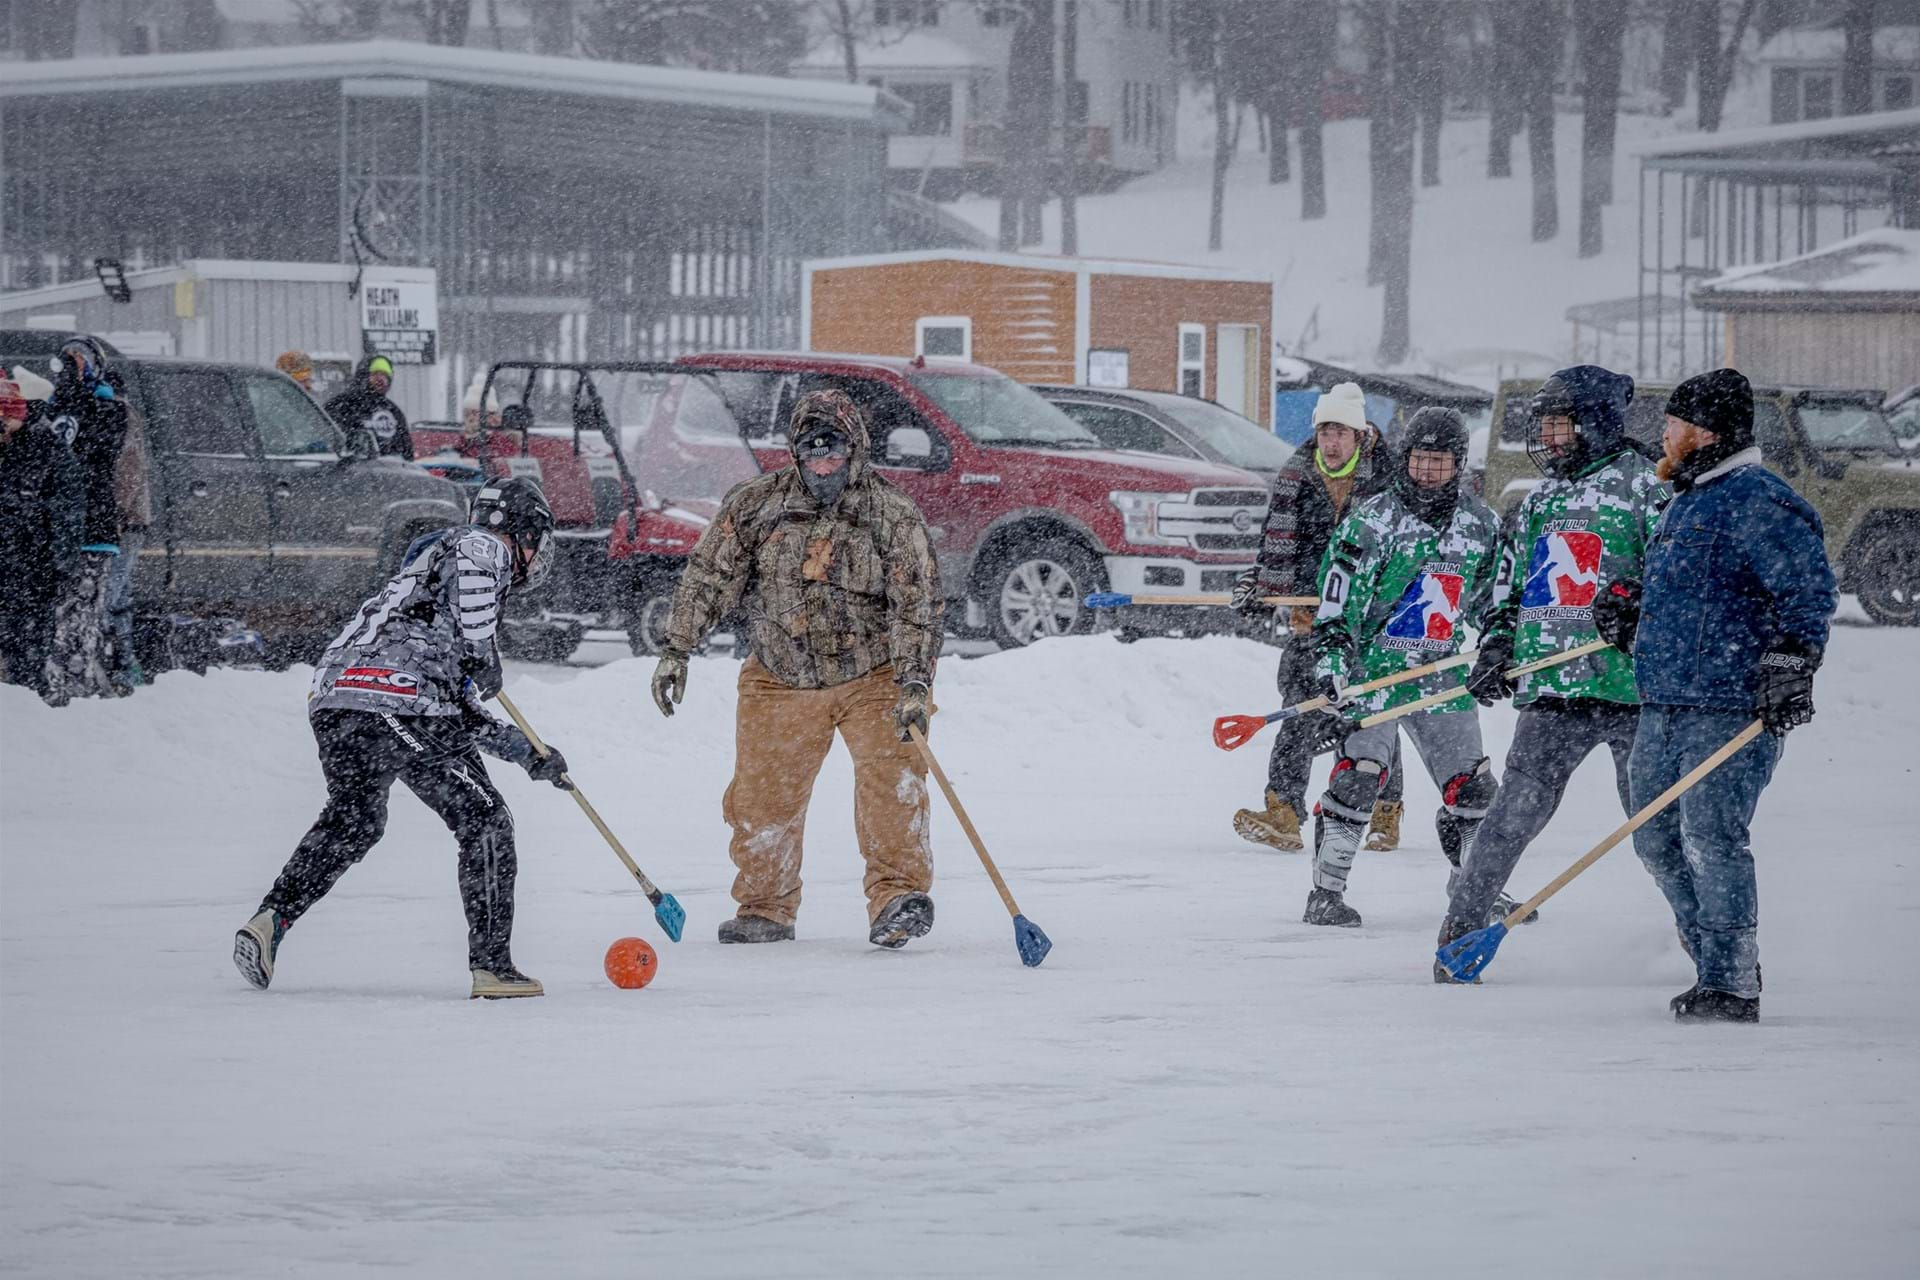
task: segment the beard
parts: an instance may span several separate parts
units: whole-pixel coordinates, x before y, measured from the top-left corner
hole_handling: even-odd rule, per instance
[[[1670,482],[1688,456],[1699,448],[1700,442],[1696,434],[1691,430],[1684,433],[1669,433],[1662,438],[1663,455],[1656,467],[1656,477],[1663,482]]]

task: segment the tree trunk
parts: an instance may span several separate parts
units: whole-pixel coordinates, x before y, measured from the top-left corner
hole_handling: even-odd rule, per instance
[[[855,17],[851,10],[851,0],[836,0],[834,34],[840,43],[846,79],[849,84],[859,84]]]
[[[1216,252],[1221,250],[1223,241],[1224,200],[1227,174],[1232,156],[1230,115],[1227,90],[1222,72],[1224,35],[1217,28],[1214,37],[1214,107],[1216,130],[1216,143],[1213,167],[1209,232],[1209,249]]]
[[[1525,14],[1503,6],[1495,6],[1492,15],[1493,71],[1490,89],[1488,166],[1488,178],[1504,178],[1512,175],[1511,141],[1521,124],[1522,115],[1519,59],[1515,55],[1520,36],[1514,24],[1525,21]]]
[[[1368,59],[1369,98],[1368,147],[1370,201],[1369,242],[1366,281],[1369,286],[1381,285],[1385,280],[1388,195],[1389,119],[1396,94],[1391,65],[1391,27],[1393,7],[1391,0],[1369,0],[1360,8]]]
[[[1440,185],[1440,145],[1446,98],[1446,7],[1430,3],[1417,6],[1400,17],[1403,24],[1417,15],[1412,32],[1414,47],[1411,51],[1419,66],[1412,85],[1418,110],[1419,121],[1421,186],[1430,187]]]
[[[1270,96],[1267,114],[1267,146],[1269,159],[1268,178],[1270,184],[1281,184],[1290,181],[1289,104],[1283,92],[1274,91]]]
[[[1289,80],[1289,91],[1295,95],[1295,122],[1299,130],[1302,222],[1322,219],[1327,211],[1323,138],[1324,109],[1323,90],[1325,69],[1333,60],[1338,18],[1333,4],[1308,4],[1295,11],[1300,15],[1299,44],[1301,58]]]
[[[1527,6],[1528,44],[1524,51],[1525,106],[1532,194],[1532,239],[1537,243],[1557,237],[1558,219],[1555,136],[1554,81],[1563,49],[1565,9],[1560,0],[1536,0]]]
[[[1626,10],[1616,3],[1595,6],[1577,5],[1579,58],[1584,67],[1579,253],[1583,257],[1597,256],[1603,249],[1602,207],[1611,202],[1615,139]]]
[[[1719,7],[1713,0],[1700,0],[1696,16],[1699,92],[1699,126],[1703,131],[1714,132],[1720,127],[1734,60],[1759,0],[1744,0],[1723,53],[1718,45]]]
[[[1061,53],[1062,60],[1064,140],[1061,179],[1061,252],[1068,256],[1078,255],[1077,195],[1086,134],[1086,96],[1078,91],[1077,58],[1079,0],[1063,0],[1062,12]]]
[[[1033,227],[1031,209],[1044,178],[1044,153],[1050,113],[1048,107],[1052,57],[1051,0],[1026,0],[1020,8],[1009,51],[1006,106],[1003,119],[1000,173],[1002,186],[998,244],[1002,251],[1017,251]]]
[[[486,14],[493,48],[498,51],[503,49],[502,31],[499,20],[499,0],[486,0]]]
[[[1844,43],[1841,82],[1841,112],[1845,115],[1863,114],[1873,110],[1872,77],[1873,38],[1875,23],[1875,0],[1846,0],[1843,18]]]
[[[1695,41],[1695,12],[1698,0],[1668,0],[1664,15],[1659,81],[1665,112],[1669,115],[1680,107],[1685,99]]]
[[[1383,201],[1374,218],[1381,227],[1381,270],[1383,289],[1383,323],[1378,358],[1387,367],[1404,363],[1410,354],[1410,267],[1415,194],[1414,165],[1418,124],[1416,97],[1424,64],[1431,22],[1422,5],[1403,1],[1388,8],[1384,32],[1388,53],[1388,82],[1380,190]]]

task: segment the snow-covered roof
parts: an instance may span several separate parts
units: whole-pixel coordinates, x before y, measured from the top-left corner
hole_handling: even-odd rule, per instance
[[[1666,156],[1705,155],[1760,151],[1796,143],[1861,136],[1920,134],[1920,107],[1713,133],[1686,134],[1650,140],[1631,148],[1630,153],[1648,159]],[[1889,136],[1888,142],[1897,141],[1897,137]]]
[[[1267,273],[1174,263],[1112,259],[1072,258],[1055,255],[968,250],[932,249],[806,260],[804,267],[808,273],[827,270],[927,262],[946,261],[1064,272],[1086,272],[1093,275],[1143,276],[1270,284],[1272,276]]]
[[[995,65],[998,60],[990,58],[953,40],[922,29],[917,29],[897,39],[856,42],[856,63],[861,75],[909,70],[936,70],[958,72]],[[844,75],[844,53],[838,39],[829,39],[816,44],[797,65],[809,73],[825,70]]]
[[[1717,309],[1783,304],[1801,308],[1822,304],[1850,308],[1864,304],[1920,311],[1920,231],[1889,228],[1870,231],[1791,259],[1735,269],[1703,283],[1693,293],[1694,302]]]
[[[156,55],[9,63],[0,81],[0,98],[175,89],[205,86],[394,77],[548,93],[654,101],[731,110],[870,121],[885,125],[903,125],[910,114],[902,103],[871,86],[591,60],[384,40]]]
[[[1762,46],[1757,56],[1759,61],[1767,63],[1794,63],[1837,64],[1842,60],[1845,44],[1844,30],[1837,23],[1794,27],[1783,30]],[[1920,62],[1920,28],[1912,25],[1886,25],[1874,29],[1872,61],[1876,64],[1911,67]]]

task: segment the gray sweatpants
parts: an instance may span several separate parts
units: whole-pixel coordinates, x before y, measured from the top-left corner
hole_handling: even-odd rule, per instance
[[[1575,770],[1592,751],[1604,744],[1611,752],[1622,809],[1630,812],[1629,765],[1640,708],[1592,699],[1543,698],[1520,710],[1516,732],[1502,773],[1502,783],[1452,889],[1448,918],[1481,928],[1524,851],[1550,821]]]
[[[1450,819],[1470,830],[1487,814],[1487,801],[1491,799],[1491,777],[1478,772],[1485,757],[1476,708],[1457,711],[1425,712],[1353,732],[1344,740],[1341,759],[1319,804],[1323,815],[1364,829],[1382,787],[1382,778],[1394,762],[1398,734],[1404,729],[1429,776],[1442,793],[1443,805],[1439,815],[1443,842],[1447,839],[1445,825]],[[1357,830],[1317,841],[1313,883],[1319,888],[1343,893],[1357,846]]]

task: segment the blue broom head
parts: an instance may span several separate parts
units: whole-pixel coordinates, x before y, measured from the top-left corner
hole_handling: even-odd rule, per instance
[[[656,920],[670,940],[677,943],[681,940],[686,917],[683,909],[673,895],[662,891],[655,912]]]
[[[1508,930],[1503,920],[1465,935],[1439,948],[1436,952],[1436,960],[1457,982],[1474,982],[1495,955]]]
[[[1038,967],[1052,950],[1052,943],[1043,930],[1023,915],[1016,915],[1013,920],[1017,948],[1023,963],[1028,967]]]
[[[1132,603],[1132,596],[1126,593],[1106,592],[1095,592],[1086,596],[1083,602],[1084,607],[1092,609],[1113,608],[1126,606]]]

